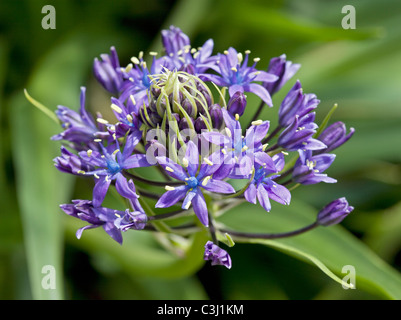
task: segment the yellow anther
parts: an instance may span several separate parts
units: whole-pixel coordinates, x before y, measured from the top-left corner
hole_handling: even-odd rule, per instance
[[[209,160],[209,159],[205,157],[204,160],[205,163],[211,166],[213,165],[213,162]]]
[[[211,176],[207,176],[207,178],[206,176],[202,182],[202,185],[205,186],[206,186],[209,181],[212,177]]]
[[[83,174],[84,175],[87,173],[85,171],[81,170],[77,171],[78,174]]]
[[[150,53],[149,51],[149,55],[153,56],[157,56],[158,54],[158,52],[151,51]]]
[[[227,126],[225,129],[227,136],[231,138],[232,136],[232,134],[229,128]]]
[[[87,153],[88,157],[90,157],[91,156],[93,151],[90,149],[86,151],[88,152]]]
[[[176,190],[175,189],[175,188],[171,186],[166,185],[165,188],[165,190],[170,191]]]
[[[170,167],[166,166],[166,170],[170,172],[174,172],[174,170]]]
[[[235,115],[235,120],[237,120],[238,121],[240,117],[238,113],[236,114]]]
[[[111,108],[118,113],[122,113],[123,111],[120,107],[113,103],[112,105],[111,103]]]
[[[252,121],[252,123],[251,124],[255,126],[263,124],[263,121],[261,120],[255,120],[257,121]]]
[[[101,123],[102,124],[107,124],[110,123],[106,120],[102,118],[97,118],[97,122]]]
[[[97,179],[101,178],[96,174],[94,174],[94,177]]]
[[[102,142],[102,139],[94,139],[94,142]]]
[[[130,59],[133,63],[137,65],[141,63],[140,62],[138,58],[136,57],[131,57],[131,59]]]
[[[188,167],[189,163],[187,158],[184,157],[182,160],[182,163],[184,167]]]

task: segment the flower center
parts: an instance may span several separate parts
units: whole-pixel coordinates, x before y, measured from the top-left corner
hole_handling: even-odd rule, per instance
[[[117,161],[111,160],[107,160],[107,167],[109,172],[113,175],[121,171],[122,168],[120,166]]]
[[[195,188],[199,185],[199,180],[198,182],[197,178],[193,177],[189,177],[186,181],[186,182],[189,187],[194,189]]]

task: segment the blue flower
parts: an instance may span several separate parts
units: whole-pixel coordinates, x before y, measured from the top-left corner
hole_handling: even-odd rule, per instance
[[[323,173],[332,164],[335,159],[336,155],[334,154],[326,154],[312,155],[312,151],[308,150],[307,151],[299,150],[299,157],[294,167],[293,173],[292,177],[295,182],[306,185],[319,183],[320,182],[331,183],[335,183],[338,181],[330,177]]]
[[[95,207],[91,201],[87,200],[72,200],[73,204],[63,204],[59,207],[67,214],[76,218],[78,218],[89,223],[89,225],[83,227],[76,231],[76,238],[80,239],[84,230],[93,229],[93,228],[102,227],[109,235],[111,237],[121,245],[123,240],[122,237],[121,232],[115,225],[115,220],[124,213],[120,211],[102,207]]]
[[[271,209],[270,199],[285,205],[289,205],[291,200],[291,195],[288,189],[274,181],[275,178],[279,177],[278,172],[284,169],[284,158],[282,152],[272,157],[275,167],[273,168],[264,164],[259,164],[259,166],[256,170],[253,179],[246,190],[244,194],[246,200],[251,203],[256,204],[257,199],[261,205],[268,213]]]
[[[201,189],[216,193],[226,194],[235,193],[234,188],[228,183],[220,180],[226,177],[221,172],[217,175],[213,175],[220,167],[225,165],[223,162],[223,157],[219,155],[205,159],[199,166],[199,154],[197,146],[191,141],[188,141],[185,156],[183,160],[184,167],[165,157],[157,157],[158,162],[164,169],[167,174],[176,179],[184,182],[182,186],[174,187],[165,186],[167,191],[161,197],[156,204],[156,208],[162,208],[169,207],[175,204],[179,201],[184,198],[182,209],[189,209],[191,203],[195,213],[203,225],[208,226],[208,211],[205,199],[202,193]],[[211,161],[215,158],[215,162]]]
[[[123,152],[120,151],[118,141],[106,148],[100,143],[101,152],[93,150],[81,151],[79,154],[82,159],[95,168],[96,169],[88,172],[82,172],[82,174],[94,176],[96,181],[93,191],[93,204],[96,208],[101,205],[106,195],[108,189],[112,181],[116,180],[115,187],[119,194],[129,199],[138,197],[132,190],[123,174],[123,170],[127,169],[150,166],[144,154],[132,154],[138,141],[137,139],[131,139],[126,142]]]
[[[340,121],[334,123],[328,127],[321,133],[317,139],[323,142],[327,147],[327,148],[316,151],[316,153],[329,152],[339,147],[349,140],[353,136],[355,129],[350,127],[350,131],[347,135],[346,131],[346,127],[344,123]]]
[[[242,178],[250,175],[256,159],[268,163],[272,166],[272,159],[263,151],[263,147],[261,142],[265,137],[269,128],[269,121],[263,121],[257,122],[246,130],[245,136],[242,135],[242,130],[240,122],[233,117],[224,107],[222,110],[223,116],[226,126],[224,132],[225,134],[218,132],[205,132],[201,135],[208,141],[222,147],[221,151],[226,155],[226,164],[229,160],[233,160],[234,164],[232,171],[229,176],[231,178]]]
[[[264,83],[272,82],[278,80],[277,76],[264,71],[260,71],[255,68],[257,63],[258,59],[254,59],[254,64],[250,67],[248,66],[249,52],[246,52],[244,57],[233,48],[230,47],[224,54],[219,54],[217,67],[212,68],[219,73],[219,75],[209,74],[204,77],[222,87],[228,87],[230,96],[231,97],[237,92],[252,92],[261,98],[267,105],[271,106],[273,105],[270,94],[266,88],[254,82],[260,81]]]

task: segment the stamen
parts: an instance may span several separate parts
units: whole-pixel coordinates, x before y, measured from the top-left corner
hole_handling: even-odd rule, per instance
[[[116,154],[121,151],[118,149],[117,149],[111,154],[114,155]]]
[[[252,52],[250,50],[246,50],[245,53],[246,54],[248,55]]]
[[[97,179],[101,178],[96,174],[94,174],[94,177]]]
[[[211,166],[213,165],[213,161],[212,163],[209,159],[208,160],[205,156],[204,161],[205,163]]]
[[[228,51],[226,50],[224,50],[224,54],[227,55],[228,55]]]
[[[119,214],[115,213],[115,215],[116,217],[121,218],[121,216]]]
[[[131,57],[131,59],[130,59],[135,65],[139,65],[140,63],[139,59],[136,57]]]
[[[102,118],[97,118],[97,122],[101,123],[102,124],[107,124],[110,123],[106,120]]]
[[[281,153],[285,155],[289,155],[289,153],[284,151],[281,151]]]
[[[158,52],[151,51],[150,53],[149,51],[149,55],[153,56],[157,56],[158,54]]]
[[[133,119],[131,115],[129,114],[128,113],[126,117],[127,119],[131,124],[133,121]]]
[[[232,134],[229,128],[227,126],[225,129],[227,136],[231,138],[232,136]]]
[[[140,51],[138,55],[138,57],[140,60],[143,59],[143,51]]]
[[[269,144],[267,143],[262,145],[262,150],[265,151]]]
[[[263,124],[263,121],[261,120],[255,120],[257,121],[252,121],[251,124],[255,126]]]
[[[94,139],[94,142],[102,142],[102,139]]]
[[[220,151],[224,154],[227,154],[227,151],[224,149],[223,149]]]
[[[242,152],[246,152],[244,151],[248,150],[248,148],[249,147],[245,146],[241,149]]]
[[[198,51],[197,50],[196,48],[192,48],[190,52],[192,53],[190,54],[193,54]]]
[[[237,72],[238,71],[237,68],[233,67],[231,69],[232,71]]]
[[[261,58],[257,57],[253,59],[254,62],[258,62],[261,60],[259,59]]]
[[[240,117],[238,113],[236,114],[235,115],[235,120],[237,120],[238,121]]]
[[[87,153],[88,157],[91,157],[93,151],[90,149],[86,151],[88,152]]]
[[[166,170],[170,172],[174,172],[174,170],[170,167],[166,166]]]
[[[113,103],[112,105],[111,103],[111,108],[115,111],[120,114],[120,113],[124,112],[123,111],[120,107]]]
[[[174,189],[176,188],[167,185],[165,186],[165,190],[170,191],[176,190]]]
[[[210,176],[208,176],[204,178],[202,182],[202,185],[205,186],[206,186],[209,181],[212,177]]]
[[[85,171],[81,170],[77,171],[78,174],[83,174],[84,175],[87,173]]]
[[[243,56],[242,53],[238,53],[237,56],[237,57],[239,64],[241,64],[243,60]]]
[[[136,106],[136,102],[135,99],[133,95],[130,95],[130,98],[134,106],[135,104]]]
[[[126,74],[127,73],[131,71],[133,67],[133,66],[130,62],[130,65],[129,63],[125,69]]]
[[[191,201],[188,201],[188,202],[184,208],[184,209],[188,210],[191,204]]]
[[[188,159],[184,157],[182,160],[182,163],[184,167],[188,167],[189,165]]]

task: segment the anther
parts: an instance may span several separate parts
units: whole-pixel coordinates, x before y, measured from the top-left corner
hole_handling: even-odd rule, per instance
[[[118,113],[122,113],[123,111],[120,107],[113,103],[112,105],[111,103],[111,108]]]
[[[165,186],[165,190],[170,191],[176,190],[174,189],[176,188],[167,185]]]

